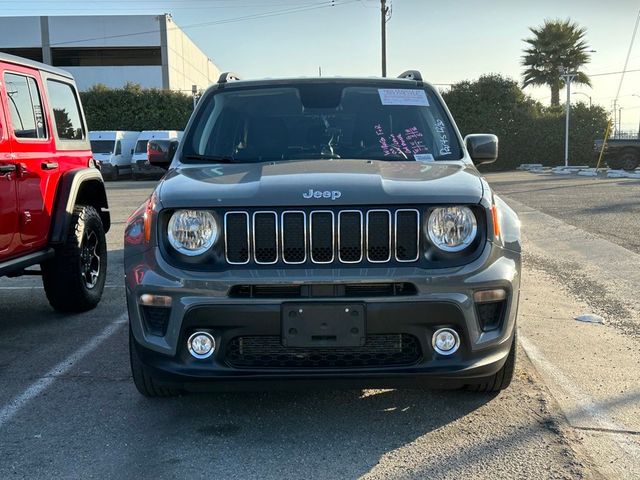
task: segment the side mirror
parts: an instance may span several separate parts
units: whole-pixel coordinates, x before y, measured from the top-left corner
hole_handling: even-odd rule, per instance
[[[172,161],[178,146],[178,142],[174,140],[157,140],[148,142],[148,148],[147,155],[149,164],[166,169],[168,169]]]
[[[465,137],[464,141],[468,152],[472,160],[475,165],[489,164],[495,162],[498,156],[498,137],[491,134],[470,134]]]

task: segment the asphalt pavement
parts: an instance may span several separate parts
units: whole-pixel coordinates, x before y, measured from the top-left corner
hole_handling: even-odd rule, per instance
[[[515,381],[509,389],[495,396],[454,391],[400,390],[261,392],[187,395],[172,399],[147,399],[137,394],[129,374],[122,265],[122,236],[126,217],[151,193],[153,182],[120,182],[107,184],[114,225],[109,235],[109,272],[103,301],[93,312],[64,316],[51,311],[37,277],[0,280],[0,478],[361,478],[621,478],[619,473],[636,473],[639,429],[633,417],[638,400],[637,382],[625,366],[637,361],[637,337],[613,321],[603,326],[577,324],[570,316],[599,303],[585,300],[549,259],[536,232],[591,229],[590,225],[551,211],[559,203],[569,203],[575,195],[594,196],[578,187],[554,190],[553,206],[539,198],[548,194],[527,192],[552,181],[519,174],[491,176],[490,181],[521,211],[530,252],[526,258],[520,324],[522,339]],[[634,307],[614,292],[603,290],[615,316],[617,299],[628,324],[636,322]],[[569,370],[566,363],[576,353],[598,351],[598,338],[607,342],[607,356],[575,360]],[[630,201],[616,186],[601,194],[613,212],[616,203]],[[572,334],[571,353],[559,347],[553,328],[561,328],[562,337]],[[587,234],[585,242],[608,242],[621,249],[619,234],[593,238]],[[605,224],[617,224],[619,217],[604,210],[593,214]],[[636,350],[617,358],[615,346]],[[590,375],[580,377],[580,366],[585,366]],[[614,380],[621,383],[615,392],[609,388]],[[594,271],[584,271],[587,285]],[[621,368],[613,373],[612,362]]]
[[[640,253],[640,180],[636,179],[589,177],[573,175],[534,174],[530,172],[515,171],[487,175],[487,179],[498,192],[506,197],[548,214],[574,226],[607,239],[636,253]]]

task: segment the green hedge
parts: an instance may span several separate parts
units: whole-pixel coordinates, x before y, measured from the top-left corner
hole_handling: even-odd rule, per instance
[[[486,75],[473,82],[466,81],[453,85],[450,91],[443,94],[463,136],[470,133],[495,133],[499,138],[499,158],[496,163],[480,167],[484,170],[510,170],[524,163],[541,163],[548,166],[564,165],[565,115],[563,107],[546,107],[524,94],[516,82],[499,75]],[[607,123],[607,112],[599,106],[588,107],[583,103],[572,105],[570,128],[570,165],[595,165],[593,150],[593,142],[597,139],[602,139]]]
[[[81,96],[89,130],[130,130],[134,131],[151,130],[184,130],[193,109],[193,98],[180,92],[154,89],[143,89],[134,84],[130,84],[121,89],[110,89],[99,85],[86,92],[82,92]]]

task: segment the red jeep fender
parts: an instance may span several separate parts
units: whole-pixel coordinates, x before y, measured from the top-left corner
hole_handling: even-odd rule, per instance
[[[52,214],[52,219],[49,244],[59,244],[64,242],[70,225],[73,211],[75,205],[82,205],[93,206],[100,215],[106,233],[110,228],[110,216],[104,183],[100,172],[94,168],[83,168],[65,172],[61,177],[58,186],[54,208]]]

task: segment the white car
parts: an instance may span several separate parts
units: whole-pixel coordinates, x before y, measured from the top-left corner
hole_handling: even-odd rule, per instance
[[[89,137],[94,160],[98,163],[104,178],[108,180],[116,180],[122,175],[131,173],[131,163],[135,145],[140,133],[135,131],[93,131],[89,133]]]

